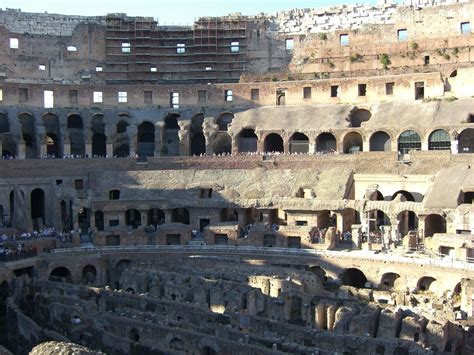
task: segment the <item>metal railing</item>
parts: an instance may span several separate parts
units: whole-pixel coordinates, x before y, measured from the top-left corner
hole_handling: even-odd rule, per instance
[[[455,258],[440,257],[433,255],[429,257],[424,257],[420,254],[412,256],[397,255],[382,253],[377,254],[364,251],[342,251],[303,249],[264,247],[242,246],[208,245],[136,245],[132,246],[111,246],[89,247],[82,247],[55,249],[50,252],[57,254],[68,253],[80,253],[87,252],[112,253],[124,251],[129,252],[151,251],[156,252],[195,252],[218,253],[233,253],[254,254],[273,255],[277,254],[301,256],[328,257],[339,257],[343,256],[349,258],[372,260],[409,264],[426,265],[463,269],[474,270],[474,260],[459,260]]]

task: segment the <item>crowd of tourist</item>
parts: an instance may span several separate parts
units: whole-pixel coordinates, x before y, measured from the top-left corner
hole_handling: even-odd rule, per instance
[[[36,256],[37,254],[37,250],[36,246],[27,245],[23,243],[12,246],[0,246],[0,262],[8,262]]]
[[[71,238],[71,234],[66,232],[57,232],[55,228],[45,228],[40,230],[31,232],[31,233],[27,232],[16,234],[10,235],[4,234],[0,236],[0,242],[13,241],[23,241],[44,238],[57,238],[61,242],[66,243],[64,242],[69,242]]]

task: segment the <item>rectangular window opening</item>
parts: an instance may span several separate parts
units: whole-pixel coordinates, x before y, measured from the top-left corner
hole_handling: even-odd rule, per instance
[[[286,104],[286,90],[282,89],[276,91],[276,105],[278,106],[282,106]]]
[[[157,72],[157,67],[151,67],[150,70],[150,72]]]
[[[254,101],[259,101],[259,89],[251,89],[251,100]]]
[[[171,92],[170,95],[170,107],[173,108],[179,108],[179,93],[175,92]]]
[[[225,90],[225,101],[229,102],[233,101],[233,91],[231,90]]]
[[[310,87],[304,87],[303,90],[303,98],[306,99],[310,99],[312,95],[312,88]]]
[[[82,190],[84,187],[84,183],[82,179],[76,179],[75,182],[75,189],[78,190]]]
[[[70,52],[77,52],[77,47],[75,46],[70,45],[68,46],[67,47],[67,51]]]
[[[470,22],[462,22],[460,25],[461,29],[461,33],[464,34],[470,34],[471,32]]]
[[[290,52],[293,51],[294,47],[294,39],[292,38],[287,38],[285,41],[285,47],[286,51]]]
[[[77,104],[78,102],[78,91],[76,90],[69,90],[69,102],[72,104]]]
[[[184,54],[186,51],[185,44],[181,43],[178,43],[177,46],[177,53],[180,54]]]
[[[101,66],[96,66],[96,70],[95,68],[96,72],[102,72],[103,71],[103,67]]]
[[[430,57],[429,55],[425,55],[424,58],[424,65],[429,65],[430,63]]]
[[[365,84],[358,84],[358,96],[366,96],[367,85]]]
[[[44,108],[53,108],[54,106],[54,92],[49,90],[45,90],[44,93]]]
[[[19,39],[17,38],[10,38],[10,49],[18,49],[19,47]]]
[[[343,46],[348,46],[349,44],[349,35],[347,34],[341,34],[340,37],[340,44]]]
[[[28,102],[28,89],[26,88],[20,88],[19,91],[19,102]]]
[[[207,91],[205,90],[198,90],[198,103],[206,103],[207,101]]]
[[[399,29],[397,32],[398,41],[407,41],[408,39],[408,34],[407,29]]]
[[[331,88],[331,97],[338,97],[339,95],[339,86],[337,85],[332,85]]]
[[[39,70],[41,71],[45,71],[46,70],[46,66],[44,64],[40,64],[38,67]]]
[[[130,43],[126,42],[123,42],[121,46],[122,53],[131,53],[131,47]]]
[[[3,100],[3,89],[0,88],[0,102],[4,101]]]
[[[152,104],[153,102],[153,92],[151,91],[144,91],[144,103],[147,104]]]
[[[385,84],[385,87],[386,95],[393,95],[394,82],[389,82]]]
[[[233,41],[235,42],[231,42],[231,52],[234,53],[238,53],[240,49],[240,43],[237,41]]]
[[[128,101],[127,92],[118,92],[118,102],[121,103],[126,103]]]
[[[94,91],[93,94],[93,102],[96,103],[102,103],[103,99],[103,95],[102,91]]]
[[[424,99],[424,82],[415,82],[415,100],[420,100]]]

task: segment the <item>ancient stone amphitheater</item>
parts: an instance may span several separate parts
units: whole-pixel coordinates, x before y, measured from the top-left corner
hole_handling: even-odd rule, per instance
[[[0,338],[1,353],[32,354],[280,354],[474,354],[474,53],[470,21],[474,23],[474,2],[432,0],[399,4],[386,1],[376,5],[347,5],[316,9],[297,9],[272,15],[201,17],[191,26],[162,26],[157,19],[116,13],[94,17],[28,13],[13,9],[0,10]]]

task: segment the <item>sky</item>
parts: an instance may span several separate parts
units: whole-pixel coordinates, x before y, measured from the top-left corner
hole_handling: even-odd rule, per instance
[[[315,8],[339,4],[356,3],[368,3],[375,4],[377,0],[135,0],[44,0],[0,0],[0,8],[9,8],[20,9],[25,12],[43,12],[73,15],[84,15],[91,16],[117,12],[126,13],[131,16],[145,16],[158,18],[160,25],[181,25],[192,24],[197,17],[204,16],[220,16],[235,12],[240,12],[244,15],[254,15],[262,12],[272,14],[278,11],[296,8]]]

